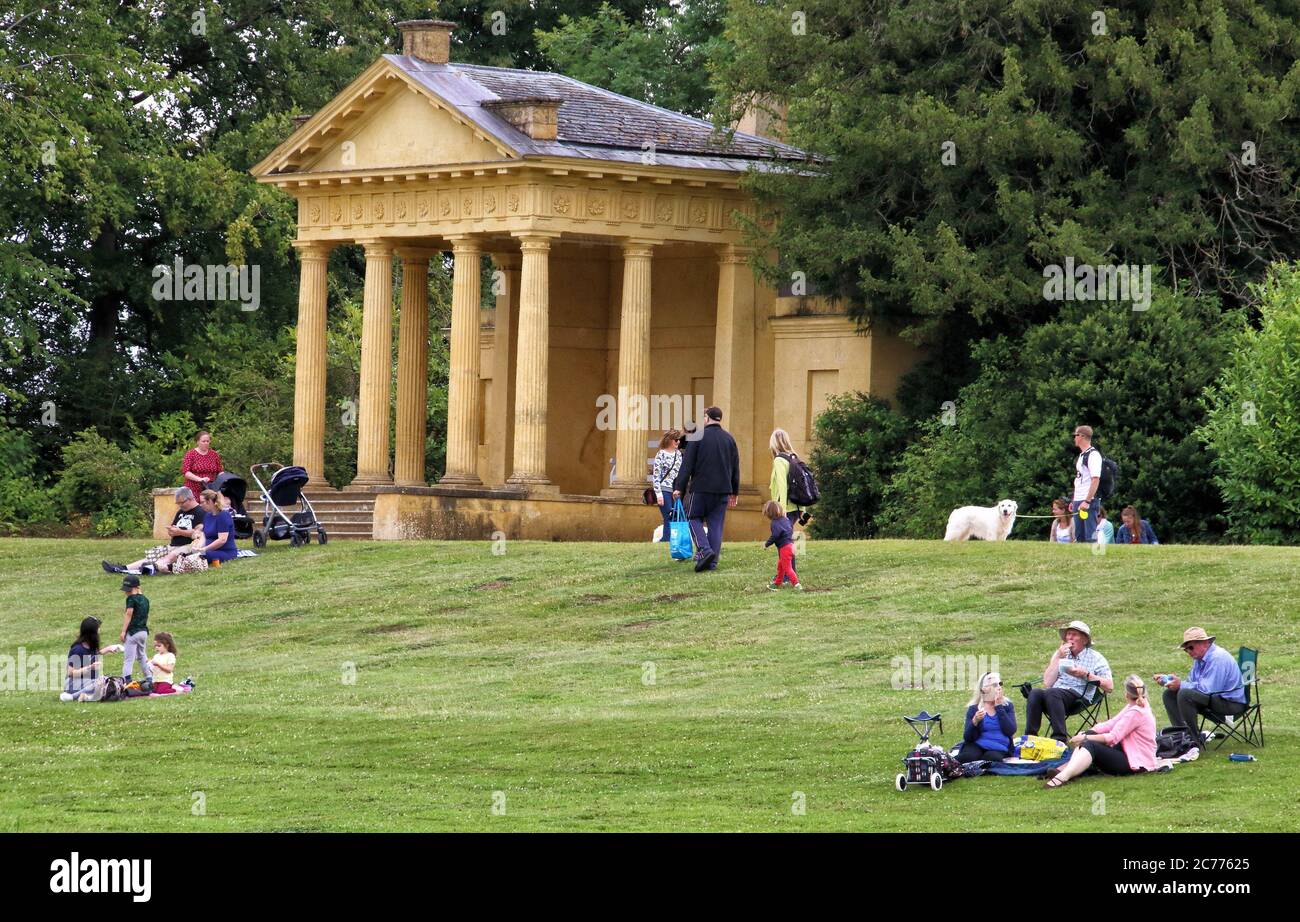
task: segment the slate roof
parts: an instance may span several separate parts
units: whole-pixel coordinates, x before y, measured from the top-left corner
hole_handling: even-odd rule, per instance
[[[653,142],[657,164],[717,170],[744,171],[780,161],[809,159],[803,151],[780,142],[740,132],[725,137],[709,122],[616,94],[559,74],[467,64],[432,64],[413,57],[391,54],[383,56],[394,66],[450,104],[472,122],[526,156],[550,156],[640,163],[646,141]],[[536,142],[483,104],[544,96],[562,100],[557,116],[557,140]]]

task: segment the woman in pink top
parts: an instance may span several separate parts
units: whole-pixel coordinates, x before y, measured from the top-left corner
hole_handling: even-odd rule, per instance
[[[1076,748],[1066,766],[1049,772],[1048,788],[1057,788],[1091,769],[1114,775],[1126,775],[1156,769],[1156,725],[1146,694],[1145,684],[1138,675],[1129,675],[1124,684],[1127,703],[1123,710],[1112,719],[1098,724],[1068,740]]]

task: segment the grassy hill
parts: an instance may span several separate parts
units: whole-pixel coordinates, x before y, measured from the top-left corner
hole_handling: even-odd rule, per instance
[[[754,543],[728,546],[719,572],[697,575],[653,545],[511,543],[497,556],[488,543],[338,543],[293,551],[284,544],[206,575],[145,580],[153,630],[170,630],[180,647],[177,676],[194,675],[199,689],[192,696],[101,705],[59,703],[56,692],[0,692],[0,830],[1015,830],[1293,830],[1300,779],[1297,582],[1300,548],[1114,547],[1106,554],[1038,543],[809,542],[799,566],[809,592],[766,592],[775,557]],[[1057,792],[1020,777],[956,781],[941,792],[892,790],[892,780],[914,737],[899,716],[942,709],[947,743],[957,740],[973,674],[952,690],[899,688],[897,656],[995,657],[1008,684],[1042,672],[1062,624],[1076,616],[1088,621],[1117,674],[1188,670],[1178,644],[1186,626],[1203,625],[1233,652],[1242,643],[1260,647],[1267,742],[1255,764],[1229,763],[1226,748],[1167,774],[1124,779],[1085,778]],[[0,655],[65,654],[83,615],[101,616],[113,641],[121,627],[119,579],[100,573],[98,560],[138,557],[140,542],[13,540],[0,542]],[[1022,727],[1025,701],[1012,692]]]

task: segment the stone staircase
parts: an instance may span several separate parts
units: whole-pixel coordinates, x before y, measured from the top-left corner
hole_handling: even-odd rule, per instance
[[[315,512],[319,522],[326,530],[328,539],[355,539],[370,540],[373,536],[373,516],[375,501],[373,494],[361,492],[348,492],[325,488],[308,487],[305,493]],[[263,503],[255,495],[255,484],[251,487],[245,504],[248,513],[253,519],[255,527],[260,527],[263,520]],[[290,509],[284,509],[290,516],[298,508],[296,504]]]

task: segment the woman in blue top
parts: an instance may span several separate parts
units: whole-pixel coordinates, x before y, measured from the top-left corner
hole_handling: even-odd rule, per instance
[[[1149,523],[1141,519],[1136,509],[1132,506],[1128,506],[1123,509],[1121,516],[1123,523],[1118,530],[1115,539],[1115,544],[1149,544],[1158,545],[1159,543]]]
[[[60,697],[64,701],[92,701],[98,698],[98,681],[101,675],[102,661],[99,633],[100,621],[93,617],[87,617],[81,623],[77,640],[69,650],[64,691]]]
[[[1013,704],[1004,697],[1000,673],[986,673],[980,677],[966,714],[962,745],[957,755],[957,760],[963,763],[982,760],[1002,761],[1011,755],[1012,743],[1016,730],[1016,719]]]
[[[235,543],[233,517],[229,510],[222,507],[220,494],[210,489],[202,492],[202,503],[205,513],[203,525],[203,556],[210,563],[217,563],[236,558],[238,554],[238,549]]]

